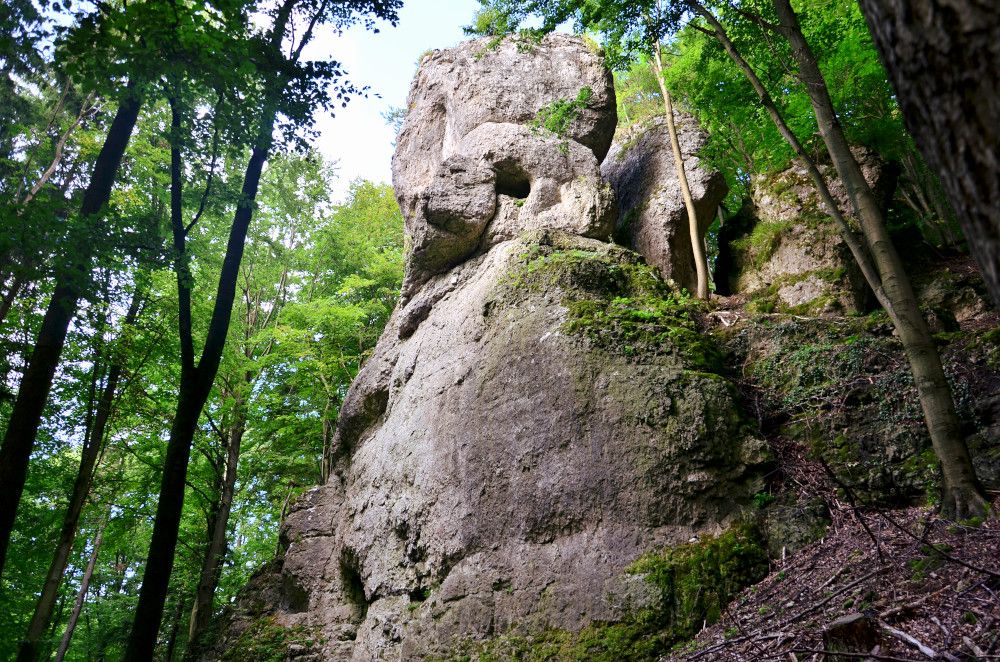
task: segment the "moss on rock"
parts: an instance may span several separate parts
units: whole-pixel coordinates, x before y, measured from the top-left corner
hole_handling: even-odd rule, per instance
[[[251,622],[235,641],[222,655],[221,662],[235,662],[252,659],[256,662],[281,662],[299,656],[313,648],[318,643],[315,635],[308,627],[300,626],[284,627],[272,616],[263,616]]]
[[[652,660],[694,636],[704,624],[717,622],[725,608],[744,588],[761,580],[768,574],[768,563],[760,529],[755,524],[741,523],[716,536],[707,536],[698,541],[648,553],[632,564],[625,572],[641,577],[659,596],[658,605],[628,615],[617,623],[596,623],[578,632],[552,629],[526,636],[507,634],[482,642],[465,642],[447,659],[454,662],[463,661],[491,662],[512,659],[533,662],[556,660],[610,662]]]

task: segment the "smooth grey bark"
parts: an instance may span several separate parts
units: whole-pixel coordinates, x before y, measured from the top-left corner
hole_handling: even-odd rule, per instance
[[[672,99],[664,80],[660,45],[657,41],[653,47],[652,67],[660,89],[663,102],[668,131],[675,163],[675,170],[688,218],[689,235],[697,277],[696,297],[705,301],[709,298],[708,265],[703,236],[700,231],[700,225],[685,169],[675,124]]]
[[[860,5],[895,90],[905,123],[927,162],[939,176],[986,281],[995,304],[1000,307],[1000,121],[1000,3],[995,0],[860,0]]]
[[[933,448],[940,462],[943,476],[942,493],[942,512],[945,517],[963,519],[984,514],[988,507],[974,471],[938,352],[899,256],[892,243],[879,204],[851,151],[834,108],[817,60],[803,34],[790,0],[772,0],[780,23],[780,33],[788,39],[793,57],[799,69],[799,76],[811,101],[821,136],[838,174],[845,187],[863,231],[868,249],[878,271],[882,287],[890,304],[887,308],[903,345],[917,389]]]

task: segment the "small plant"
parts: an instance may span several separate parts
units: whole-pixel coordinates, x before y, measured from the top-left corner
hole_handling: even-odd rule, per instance
[[[774,501],[775,499],[774,495],[766,492],[757,492],[753,497],[753,504],[758,509],[763,509]]]
[[[570,126],[579,115],[580,111],[586,108],[593,95],[591,87],[585,86],[578,93],[575,99],[559,99],[540,108],[535,118],[529,125],[535,133],[546,131],[560,138],[565,138]],[[568,153],[569,143],[565,140],[557,146],[562,153]]]

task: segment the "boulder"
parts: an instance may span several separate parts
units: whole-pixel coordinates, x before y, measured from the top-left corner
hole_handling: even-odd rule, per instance
[[[719,352],[694,326],[691,310],[638,254],[602,240],[614,228],[615,196],[599,177],[598,156],[606,146],[615,109],[609,74],[581,39],[554,35],[520,53],[515,42],[480,40],[426,57],[411,95],[412,107],[394,162],[398,198],[404,206],[412,250],[407,257],[408,295],[394,311],[376,347],[344,398],[332,446],[330,479],[291,506],[280,533],[283,555],[255,585],[281,590],[264,606],[244,595],[204,660],[247,643],[248,634],[284,627],[299,654],[326,659],[423,659],[446,656],[465,643],[509,632],[538,633],[553,628],[575,631],[595,622],[615,621],[659,604],[659,589],[625,570],[644,553],[720,531],[737,521],[763,485],[770,456],[739,411],[739,391],[720,373]],[[577,128],[554,137],[523,124],[541,103],[606,81]]]
[[[696,290],[697,282],[686,209],[681,192],[665,117],[656,117],[645,123],[634,125],[620,134],[600,167],[602,175],[611,185],[618,199],[619,211],[617,235],[624,244],[638,252],[665,277],[692,292]],[[702,238],[717,215],[717,210],[729,189],[721,173],[704,165],[697,155],[708,138],[691,116],[675,111],[675,122],[687,177],[699,222]]]
[[[335,441],[335,473],[327,484],[309,493],[289,514],[281,535],[288,545],[281,570],[285,592],[278,615],[287,626],[315,632],[325,659],[348,655],[342,632],[351,631],[350,659],[418,659],[446,653],[461,642],[510,631],[526,633],[552,628],[577,630],[595,621],[613,621],[656,602],[657,593],[624,570],[645,552],[719,531],[736,520],[762,486],[768,453],[736,413],[738,393],[684,337],[666,332],[627,344],[601,341],[586,311],[612,310],[617,300],[668,297],[671,291],[631,250],[554,230],[536,230],[509,241],[429,281],[391,320],[375,352],[346,397]]]
[[[760,312],[787,311],[814,314],[842,314],[866,311],[872,304],[873,295],[814,186],[804,165],[797,160],[779,173],[755,176],[751,183],[752,210],[742,213],[720,232],[720,243],[726,243],[725,250],[721,249],[717,271],[728,275],[728,281],[721,290],[734,294],[746,294]],[[855,154],[869,183],[880,199],[888,197],[894,187],[895,172],[883,164],[873,152],[864,148],[855,148]],[[832,166],[822,166],[821,170],[841,211],[850,218],[852,208],[842,183],[836,178]]]
[[[403,296],[408,299],[428,278],[455,266],[481,249],[530,227],[544,213],[559,220],[553,224],[585,236],[606,238],[612,232],[615,212],[612,197],[600,179],[599,162],[609,148],[616,124],[613,82],[601,56],[582,39],[562,34],[551,34],[536,42],[526,37],[486,38],[470,41],[451,49],[434,51],[423,58],[411,88],[406,115],[393,160],[393,182],[403,214],[410,247]],[[539,114],[555,104],[569,103],[583,96],[585,101],[572,107],[558,136],[538,125]]]

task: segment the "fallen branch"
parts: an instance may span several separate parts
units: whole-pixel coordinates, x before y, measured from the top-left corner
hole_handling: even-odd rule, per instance
[[[938,653],[915,638],[907,633],[893,627],[881,620],[878,620],[879,625],[888,633],[918,649],[924,655],[931,660],[939,657]]]
[[[917,660],[910,658],[904,658],[868,653],[851,653],[836,651],[831,651],[822,649],[796,648],[792,652],[810,653],[828,656],[837,656],[864,659],[884,660],[894,662],[922,662],[921,660]]]

